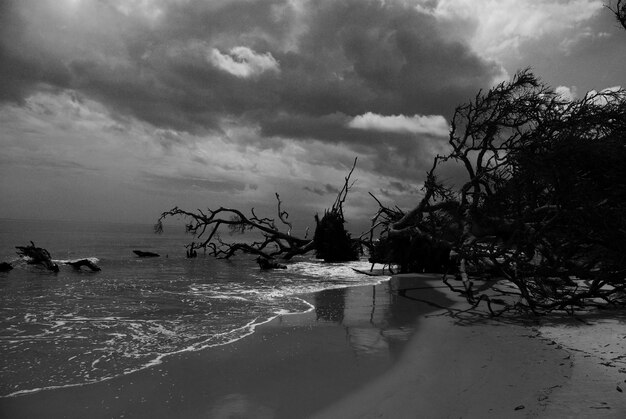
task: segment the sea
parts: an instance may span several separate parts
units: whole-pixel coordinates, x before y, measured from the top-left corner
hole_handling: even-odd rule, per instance
[[[260,271],[253,255],[243,255],[227,260],[217,259],[199,252],[197,258],[187,259],[184,245],[194,239],[184,232],[184,226],[168,226],[162,234],[157,235],[150,224],[129,224],[0,219],[0,262],[13,262],[13,271],[0,274],[0,397],[9,397],[48,389],[99,382],[159,364],[164,357],[221,345],[228,345],[253,333],[256,327],[280,315],[309,312],[313,308],[303,295],[323,290],[375,284],[389,278],[364,275],[354,270],[368,270],[370,265],[366,260],[335,264],[322,262],[309,255],[298,257],[288,262],[285,270]],[[53,273],[18,260],[15,246],[27,246],[31,242],[47,250],[60,265],[60,272]],[[96,260],[102,271],[76,270],[62,262],[82,258]],[[138,258],[132,250],[151,251],[161,256],[153,258]],[[223,241],[243,239],[224,235]]]

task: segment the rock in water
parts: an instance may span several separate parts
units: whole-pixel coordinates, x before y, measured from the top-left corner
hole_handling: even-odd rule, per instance
[[[287,269],[287,265],[280,264],[274,261],[271,261],[263,257],[258,257],[256,260],[262,270],[277,269]]]
[[[143,251],[139,250],[133,250],[133,254],[134,253],[139,257],[143,258],[152,257],[160,257],[160,255],[156,253]]]

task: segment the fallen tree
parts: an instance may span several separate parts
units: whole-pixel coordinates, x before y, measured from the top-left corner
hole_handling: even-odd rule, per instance
[[[50,253],[46,249],[38,247],[31,241],[30,245],[24,246],[16,246],[18,256],[24,260],[29,264],[38,265],[44,268],[53,272],[58,272],[59,268],[57,264],[53,262]]]
[[[97,265],[98,259],[96,258],[84,258],[69,260],[53,260],[49,251],[45,248],[37,247],[31,240],[30,245],[24,246],[16,246],[18,256],[29,265],[36,265],[52,272],[59,272],[59,263],[63,265],[68,265],[76,270],[80,270],[84,267],[93,272],[98,272],[102,269]],[[8,263],[2,263],[5,272],[14,269],[12,265]]]
[[[267,262],[279,257],[288,260],[295,256],[315,251],[318,258],[334,262],[354,260],[358,258],[357,246],[359,240],[353,240],[345,229],[345,220],[343,210],[343,205],[353,184],[350,180],[357,163],[356,158],[330,210],[326,210],[323,217],[315,216],[316,228],[313,239],[308,237],[308,229],[303,238],[292,234],[293,226],[289,219],[289,213],[283,209],[283,204],[278,193],[274,194],[277,201],[277,218],[259,217],[253,207],[248,215],[236,208],[221,207],[216,209],[189,211],[176,207],[161,214],[155,225],[155,232],[159,233],[163,232],[163,222],[166,218],[182,216],[187,219],[186,232],[191,234],[195,239],[186,246],[188,255],[200,249],[217,258],[228,259],[237,254],[241,253],[258,255]],[[221,234],[225,229],[230,233],[244,233],[252,231],[262,234],[263,240],[251,242],[243,240],[230,242],[222,240]]]
[[[102,270],[97,264],[98,258],[82,258],[84,259],[79,259],[66,261],[63,263],[70,266],[76,270],[80,270],[84,267],[88,269],[93,272],[98,272]]]
[[[432,248],[449,246],[457,256],[455,275],[462,285],[460,290],[473,305],[486,300],[491,307],[492,299],[477,290],[471,275],[483,275],[505,278],[514,285],[513,300],[504,303],[502,310],[519,309],[540,313],[557,309],[569,311],[588,306],[626,306],[626,164],[626,93],[622,90],[591,92],[581,99],[568,101],[544,85],[529,71],[521,71],[510,81],[478,94],[472,101],[457,108],[451,123],[449,155],[437,155],[424,183],[424,196],[416,207],[408,211],[387,208],[381,204],[373,223],[383,227],[382,240],[392,248],[405,247],[407,241],[420,241]],[[445,185],[437,180],[438,167],[444,162],[461,164],[465,171],[465,179],[455,185]]]

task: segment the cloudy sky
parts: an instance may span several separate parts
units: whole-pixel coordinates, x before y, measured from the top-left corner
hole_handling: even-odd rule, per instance
[[[480,88],[487,88],[528,66],[548,84],[576,97],[589,90],[626,85],[626,35],[600,0],[231,0],[3,0],[0,9],[0,218],[24,218],[137,222],[152,222],[160,212],[176,205],[190,209],[222,206],[254,207],[268,217],[275,211],[274,192],[278,192],[297,222],[311,225],[313,214],[331,205],[355,157],[359,158],[346,215],[358,221],[375,213],[376,204],[366,192],[373,192],[381,201],[407,207],[418,201],[421,182],[435,152],[444,152],[448,123],[456,105],[469,100]]]

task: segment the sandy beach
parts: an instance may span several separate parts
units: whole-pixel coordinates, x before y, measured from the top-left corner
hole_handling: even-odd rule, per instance
[[[626,337],[623,319],[609,321],[596,317],[576,324],[567,319],[555,319],[549,323],[496,320],[478,313],[452,317],[449,310],[466,309],[464,299],[450,292],[434,275],[402,275],[380,285],[325,291],[304,297],[317,308],[306,314],[284,315],[258,327],[253,334],[232,344],[168,357],[158,366],[96,384],[45,391],[0,400],[0,415],[4,418],[304,418],[382,418],[626,417],[626,371],[622,366]],[[580,336],[591,336],[593,330],[598,335],[588,343]]]

